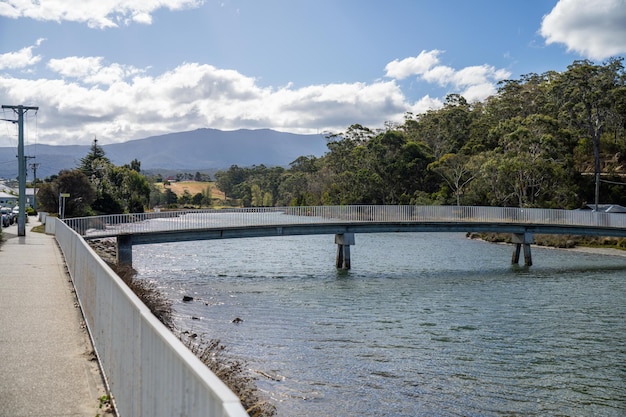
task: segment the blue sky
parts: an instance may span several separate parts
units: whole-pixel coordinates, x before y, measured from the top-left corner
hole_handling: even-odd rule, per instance
[[[40,106],[36,115],[29,113],[27,120],[28,143],[89,144],[95,136],[103,143],[120,142],[159,134],[207,127],[225,130],[267,128],[298,133],[340,132],[355,123],[379,129],[387,122],[401,122],[406,112],[420,113],[440,106],[448,93],[462,94],[470,101],[483,100],[496,91],[498,81],[551,70],[562,71],[575,60],[588,59],[599,63],[609,57],[626,55],[626,0],[384,0],[150,0],[0,0],[0,104]],[[0,123],[0,146],[15,146],[17,132],[13,123]],[[13,118],[12,111],[4,111],[2,118]]]

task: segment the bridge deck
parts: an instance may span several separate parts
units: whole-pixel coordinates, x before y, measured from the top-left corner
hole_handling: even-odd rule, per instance
[[[338,247],[337,265],[349,265],[349,247],[353,242],[354,233],[413,232],[492,232],[513,234],[516,247],[512,261],[517,263],[523,245],[526,264],[531,266],[530,246],[533,234],[558,234],[626,237],[626,215],[580,211],[486,207],[432,206],[321,206],[317,207],[296,207],[216,210],[195,210],[191,211],[100,216],[64,220],[68,225],[87,239],[117,237],[119,263],[132,263],[132,245],[200,240],[322,234],[335,234]]]
[[[139,235],[170,232],[175,233],[206,234],[212,231],[222,230],[227,234],[231,231],[237,238],[246,233],[243,229],[249,229],[250,236],[262,236],[281,235],[288,232],[292,234],[309,234],[332,233],[339,229],[353,228],[362,233],[373,233],[391,231],[432,231],[436,232],[455,231],[526,232],[541,233],[599,235],[614,236],[626,236],[626,215],[575,210],[526,209],[504,207],[440,206],[316,206],[310,207],[255,208],[214,210],[196,210],[85,217],[65,220],[67,224],[86,238],[110,237],[125,234]]]
[[[415,222],[353,223],[349,222],[341,223],[295,224],[236,226],[217,226],[200,229],[187,229],[129,233],[121,233],[117,232],[85,235],[85,239],[97,239],[107,237],[115,237],[126,234],[132,235],[132,245],[202,240],[302,235],[360,233],[429,232],[485,232],[522,234],[526,233],[544,234],[583,235],[626,237],[626,229],[619,229],[603,227],[506,223],[450,222]]]

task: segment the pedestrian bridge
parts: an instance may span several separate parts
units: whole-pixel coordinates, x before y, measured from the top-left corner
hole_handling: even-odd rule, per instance
[[[530,246],[534,241],[533,234],[552,234],[626,237],[626,214],[597,212],[586,210],[568,210],[524,208],[463,206],[388,206],[358,205],[354,206],[320,206],[191,210],[98,216],[64,219],[65,223],[88,240],[115,237],[117,241],[117,259],[119,264],[132,264],[132,245],[198,240],[322,234],[334,234],[337,247],[337,268],[350,269],[350,246],[355,244],[354,234],[360,233],[405,232],[484,232],[511,233],[514,246],[512,262],[517,264],[523,247],[525,265],[532,265]]]

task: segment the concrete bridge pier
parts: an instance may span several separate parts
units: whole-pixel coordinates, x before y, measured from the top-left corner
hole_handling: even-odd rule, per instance
[[[336,267],[339,269],[343,269],[347,270],[351,268],[350,261],[350,246],[355,244],[354,233],[345,233],[341,234],[335,234],[335,242],[337,246]]]
[[[518,264],[522,247],[524,252],[524,266],[532,266],[532,260],[531,249],[530,244],[534,243],[534,238],[532,233],[525,233],[517,234],[517,233],[512,235],[512,241],[515,245],[515,249],[513,253],[512,260],[512,264]]]
[[[117,258],[117,266],[127,265],[132,266],[132,237],[131,233],[126,235],[118,235],[116,240],[117,242],[116,248]]]

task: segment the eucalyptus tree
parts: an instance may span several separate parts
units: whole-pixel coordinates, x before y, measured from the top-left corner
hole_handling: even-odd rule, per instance
[[[261,163],[261,165],[243,168],[236,165],[231,166],[227,171],[218,171],[215,175],[217,187],[221,190],[229,197],[241,200],[243,206],[257,206],[272,205],[278,195],[280,186],[280,179],[285,169],[281,167],[267,167]]]
[[[263,193],[259,185],[257,184],[252,184],[250,188],[251,196],[251,200],[250,205],[253,207],[259,207],[263,206]]]
[[[362,193],[355,188],[363,183],[356,178],[363,174],[364,152],[365,147],[375,135],[371,130],[361,125],[356,124],[349,127],[345,133],[329,135],[327,139],[327,146],[329,150],[324,157],[320,169],[320,178],[324,178],[324,189],[322,193],[322,204],[355,204]]]
[[[457,94],[451,94],[447,96],[443,107],[436,110],[431,110],[412,119],[409,114],[405,123],[401,128],[409,140],[416,142],[422,142],[428,145],[434,158],[438,159],[449,153],[455,153],[467,143],[469,139],[470,126],[472,122],[472,110],[465,98]]]
[[[224,171],[220,170],[215,175],[216,183],[217,187],[229,197],[234,198],[241,198],[236,194],[237,192],[236,187],[240,184],[244,183],[248,178],[249,174],[249,169],[241,167],[237,165],[232,165],[228,170]]]
[[[475,180],[469,183],[465,195],[466,200],[469,205],[486,205],[503,206],[510,205],[512,194],[513,184],[511,180],[511,176],[506,171],[506,167],[508,162],[503,159],[501,154],[495,150],[489,150],[471,157],[471,162],[476,167],[476,176]]]
[[[612,58],[602,65],[597,65],[588,60],[576,61],[568,67],[567,71],[560,74],[552,85],[552,93],[561,119],[578,132],[581,136],[591,140],[593,147],[595,186],[594,198],[596,210],[598,207],[600,196],[601,154],[601,140],[603,135],[616,121],[623,120],[625,90],[626,86],[626,77],[622,63],[623,58]]]
[[[278,205],[295,205],[299,206],[308,205],[316,205],[321,204],[321,192],[323,185],[319,175],[320,167],[320,159],[314,156],[301,156],[290,163],[290,169],[283,172],[279,181],[279,187],[275,203]]]
[[[277,198],[276,203],[281,206],[296,206],[313,205],[308,198],[307,190],[308,188],[308,179],[306,174],[301,172],[292,172],[289,170],[282,175]]]
[[[523,75],[517,80],[505,80],[498,82],[498,93],[489,97],[482,102],[474,103],[472,107],[472,117],[469,129],[469,141],[461,148],[462,153],[474,155],[480,152],[496,149],[499,144],[499,137],[493,134],[493,129],[501,123],[516,117],[525,118],[532,115],[546,115],[556,119],[557,115],[550,92],[551,85],[558,75],[554,70],[541,74],[532,73]]]
[[[388,131],[368,141],[365,164],[361,166],[367,168],[370,174],[368,178],[376,187],[379,197],[374,199],[377,204],[391,204],[408,203],[417,190],[427,190],[431,183],[428,179],[430,175],[426,167],[434,160],[427,146],[422,142],[409,141],[404,133],[400,131]]]
[[[467,185],[476,178],[476,173],[469,162],[470,156],[462,154],[446,154],[438,160],[428,165],[428,169],[440,175],[451,190],[455,197],[457,206],[461,206],[461,198]]]
[[[556,120],[546,115],[532,114],[526,117],[514,117],[500,123],[491,133],[499,139],[499,146],[494,150],[483,154],[484,158],[479,172],[483,175],[476,181],[490,183],[489,203],[499,205],[515,205],[519,207],[543,206],[556,204],[562,207],[574,205],[575,199],[571,160],[564,151],[564,146],[559,137],[559,126]]]
[[[518,117],[524,118],[534,114],[550,114],[551,110],[549,92],[550,81],[558,75],[554,72],[547,72],[543,74],[532,73],[523,75],[519,80],[503,80],[498,83],[498,93],[490,103],[491,112],[496,122]]]

